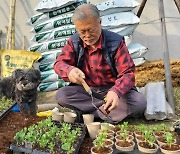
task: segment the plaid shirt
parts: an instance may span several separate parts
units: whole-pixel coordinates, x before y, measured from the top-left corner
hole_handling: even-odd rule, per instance
[[[102,46],[102,36],[101,34],[99,43],[94,50],[88,48],[88,47],[85,43],[83,44],[85,49],[84,59],[83,64],[81,69],[85,74],[86,78],[85,79],[88,85],[94,87],[104,86],[109,85],[115,85],[109,90],[111,90],[117,93],[119,97],[125,94],[134,86],[135,82],[134,72],[135,68],[133,61],[130,56],[127,48],[123,39],[122,42],[121,42],[115,56],[115,66],[117,70],[118,74],[115,78],[112,73],[109,65],[108,65],[101,52]],[[54,64],[54,69],[57,74],[65,81],[69,81],[68,76],[69,72],[75,67],[75,51],[74,53],[71,37],[67,42],[67,44],[63,47],[62,52],[57,58],[56,62]]]

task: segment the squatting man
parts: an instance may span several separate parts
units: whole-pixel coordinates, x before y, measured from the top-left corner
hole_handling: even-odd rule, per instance
[[[77,33],[76,33],[68,39],[67,44],[63,47],[62,52],[57,58],[56,62],[54,64],[54,71],[64,80],[70,82],[70,85],[59,89],[56,94],[56,101],[62,106],[74,109],[79,110],[83,113],[91,113],[95,115],[95,118],[100,118],[104,120],[107,120],[103,114],[92,105],[90,95],[85,90],[82,85],[83,78],[91,88],[94,93],[104,97],[108,101],[104,102],[102,99],[94,98],[94,103],[101,111],[109,110],[109,115],[114,122],[119,122],[127,117],[136,117],[142,114],[146,107],[146,99],[142,94],[138,92],[135,86],[135,75],[134,77],[135,66],[126,46],[123,36],[117,34],[103,29],[102,30],[100,14],[96,6],[91,4],[83,4],[76,8],[72,17]]]

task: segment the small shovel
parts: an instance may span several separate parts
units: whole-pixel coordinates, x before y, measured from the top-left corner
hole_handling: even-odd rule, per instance
[[[98,110],[106,117],[107,117],[109,123],[114,123],[112,119],[109,115],[108,113],[105,113],[101,110],[94,104],[93,97],[95,93],[93,93],[91,89],[87,84],[83,78],[82,80],[82,84],[84,88],[88,93],[91,97],[92,98],[92,102],[91,102],[94,107]],[[105,102],[105,100],[101,95],[99,98],[98,96],[98,100],[100,97],[100,99],[104,99]]]

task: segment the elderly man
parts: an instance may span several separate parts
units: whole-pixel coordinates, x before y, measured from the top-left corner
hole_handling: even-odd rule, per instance
[[[130,56],[127,48],[125,44],[123,36],[117,34],[106,30],[102,29],[101,24],[101,20],[97,6],[90,4],[83,4],[76,8],[72,18],[73,21],[78,32],[71,36],[62,50],[62,54],[59,55],[54,65],[55,72],[64,80],[72,83],[68,86],[59,89],[56,95],[56,99],[59,104],[66,107],[80,110],[84,113],[91,113],[104,120],[107,120],[107,117],[99,111],[107,111],[114,122],[119,122],[127,117],[136,117],[144,112],[146,105],[146,101],[143,95],[138,92],[135,86],[135,75],[134,77],[135,66]],[[94,96],[98,96],[92,100],[93,102],[100,110],[94,107],[90,95],[85,90],[82,85],[83,78],[87,83],[93,92]],[[103,100],[104,97],[106,101]]]

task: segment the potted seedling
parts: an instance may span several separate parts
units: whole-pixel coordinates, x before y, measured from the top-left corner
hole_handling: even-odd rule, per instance
[[[155,126],[153,130],[154,130],[154,135],[156,138],[160,137],[164,136],[163,135],[167,130],[167,126],[163,123],[159,125],[157,125]]]
[[[7,99],[4,95],[0,100],[0,115],[12,105],[12,99]]]
[[[126,131],[128,134],[129,135],[131,135],[132,137],[133,133],[129,131],[128,130],[128,126],[129,128],[128,123],[129,122],[123,122],[123,123],[118,125],[119,129],[120,130],[116,132],[116,135],[120,135],[122,133]]]
[[[172,133],[168,132],[167,132],[162,136],[165,138],[166,144],[162,144],[160,147],[160,148],[163,153],[170,154],[168,153],[179,154],[180,152],[180,145],[175,144],[174,141],[175,140]]]
[[[118,150],[123,151],[133,151],[134,150],[135,142],[134,142],[132,137],[130,140],[130,135],[128,135],[128,133],[125,129],[120,135],[115,137],[116,139],[115,145]]]
[[[138,143],[138,147],[139,151],[143,152],[144,153],[156,153],[158,149],[158,145],[156,144],[155,143],[155,138],[152,131],[147,129],[148,130],[144,130],[143,134],[145,141],[142,141]]]
[[[107,134],[103,133],[102,133],[100,134],[99,134],[93,142],[93,146],[94,145],[91,149],[91,154],[100,154],[98,153],[111,154],[113,151],[113,149],[105,144],[105,143],[107,140]]]

